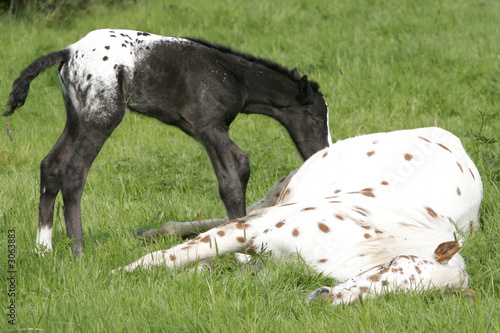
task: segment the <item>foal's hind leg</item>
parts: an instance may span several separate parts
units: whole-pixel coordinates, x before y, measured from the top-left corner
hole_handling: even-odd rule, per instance
[[[37,234],[36,244],[39,250],[52,250],[52,233],[54,206],[55,200],[60,190],[60,186],[58,176],[59,169],[73,145],[74,141],[78,134],[78,118],[74,104],[68,96],[64,95],[65,106],[67,113],[67,121],[63,132],[52,149],[43,160],[40,166],[40,192],[39,215],[39,224]]]
[[[52,250],[52,233],[54,206],[55,200],[60,189],[57,173],[60,166],[73,144],[73,140],[71,130],[71,126],[68,118],[68,122],[62,134],[52,149],[42,162],[40,168],[40,192],[39,215],[39,223],[36,242],[38,250]]]
[[[81,215],[81,199],[90,167],[107,139],[111,134],[114,129],[120,122],[125,112],[125,108],[122,109],[112,121],[108,121],[104,124],[93,121],[81,124],[78,136],[72,148],[59,169],[58,174],[64,205],[64,213],[67,232],[67,236],[74,239],[71,246],[73,254],[76,256],[84,252],[84,246]]]
[[[81,83],[77,77],[70,77],[68,67],[61,68],[59,74],[69,119],[71,119],[72,128],[77,128],[73,144],[57,171],[57,175],[64,204],[64,214],[68,238],[74,239],[71,248],[75,257],[84,252],[84,246],[81,213],[81,199],[90,167],[107,139],[124,117],[130,84],[128,69],[122,66],[116,66],[116,73],[105,72],[87,76],[87,82],[90,77],[94,78],[100,75],[104,78],[107,85],[103,86],[98,80],[94,79],[95,89],[83,90],[87,92],[82,95]]]

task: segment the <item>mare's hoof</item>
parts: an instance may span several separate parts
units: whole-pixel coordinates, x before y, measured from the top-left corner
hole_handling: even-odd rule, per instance
[[[331,289],[327,287],[322,287],[312,292],[306,297],[306,301],[309,303],[319,301],[317,300],[327,301],[327,298],[329,294],[331,291]]]
[[[142,230],[137,232],[137,237],[142,240],[146,242],[154,242],[154,239],[157,235],[158,237],[158,230],[156,229],[151,229],[147,230]]]

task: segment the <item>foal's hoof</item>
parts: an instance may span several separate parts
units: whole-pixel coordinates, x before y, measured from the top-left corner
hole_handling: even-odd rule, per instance
[[[83,255],[85,251],[84,250],[84,241],[82,240],[73,240],[71,244],[71,248],[74,258],[77,259]]]

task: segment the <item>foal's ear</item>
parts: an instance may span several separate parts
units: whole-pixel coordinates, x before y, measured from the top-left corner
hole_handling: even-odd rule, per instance
[[[291,73],[293,79],[297,81],[299,81],[301,79],[301,75],[299,73],[297,68],[294,68]]]
[[[305,75],[300,79],[299,84],[299,91],[301,98],[306,99],[309,97],[309,86],[307,78],[307,76]]]

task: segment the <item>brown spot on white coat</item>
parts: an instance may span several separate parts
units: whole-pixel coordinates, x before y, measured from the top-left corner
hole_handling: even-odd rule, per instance
[[[427,212],[431,217],[436,218],[438,215],[433,209],[429,207],[425,207],[425,208]]]
[[[438,147],[439,146],[444,149],[450,152],[451,154],[451,150],[447,148],[447,147],[440,143],[438,143]]]
[[[330,228],[325,224],[320,222],[318,222],[318,226],[321,231],[325,233],[326,233],[330,232]]]
[[[374,198],[375,196],[373,192],[373,189],[371,188],[366,188],[362,190],[361,189],[361,194],[363,194],[363,195],[368,197],[372,197]]]
[[[359,206],[353,206],[353,209],[358,213],[361,215],[365,216],[365,217],[369,215],[369,211]]]

